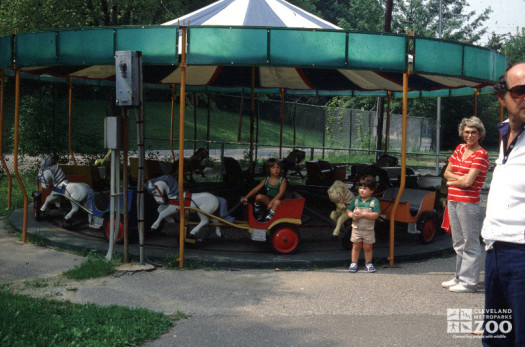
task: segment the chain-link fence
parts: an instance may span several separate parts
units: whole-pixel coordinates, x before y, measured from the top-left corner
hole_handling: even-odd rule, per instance
[[[210,157],[218,166],[225,155],[245,162],[249,154],[251,110],[253,106],[255,157],[260,162],[270,157],[286,156],[294,147],[307,151],[307,160],[324,158],[334,162],[352,162],[373,161],[376,137],[377,119],[375,111],[348,109],[311,105],[289,100],[283,105],[278,99],[257,95],[252,105],[251,95],[211,94],[190,94],[186,97],[185,120],[185,156],[189,156],[201,146],[210,150]],[[65,83],[23,79],[20,88],[19,147],[24,169],[35,169],[38,158],[47,153],[57,153],[63,162],[69,162],[69,86]],[[122,113],[120,109],[114,106],[114,88],[102,86],[84,86],[75,84],[71,91],[72,136],[71,147],[77,161],[84,164],[91,163],[105,154],[104,143],[104,117]],[[172,102],[172,90],[163,86],[146,88],[144,92],[145,141],[147,156],[169,161],[173,159],[171,149],[178,158],[179,116],[179,95],[175,97],[173,106],[174,112],[173,123],[171,118]],[[6,77],[4,81],[3,124],[3,151],[9,170],[13,171],[12,158],[14,139],[15,89],[13,77]],[[433,120],[419,117],[409,117],[408,126],[407,150],[415,152],[432,150],[435,125]],[[401,142],[401,115],[391,113],[390,122],[389,150],[399,150]],[[134,113],[130,112],[130,147],[132,154],[136,145]],[[169,140],[172,132],[174,141],[172,146]],[[283,112],[281,137],[281,107]]]

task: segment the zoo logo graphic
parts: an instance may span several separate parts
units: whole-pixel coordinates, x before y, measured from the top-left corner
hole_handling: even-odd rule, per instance
[[[484,329],[490,334],[498,333],[501,335],[492,335],[489,337],[496,338],[503,337],[512,330],[512,325],[511,321],[512,317],[512,309],[502,309],[498,310],[492,309],[487,310],[483,309],[450,308],[447,308],[447,333],[458,334],[474,334],[480,337],[484,334],[483,326],[484,318],[488,319]],[[463,336],[453,335],[456,337],[461,337]]]
[[[479,321],[475,321],[475,328],[479,328],[473,330],[473,320],[472,309],[453,309],[447,308],[447,333],[471,333],[473,332],[478,333],[482,333],[482,326],[483,320]]]

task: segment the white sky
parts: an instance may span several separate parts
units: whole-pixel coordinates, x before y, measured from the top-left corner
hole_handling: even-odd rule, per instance
[[[525,0],[468,0],[469,6],[467,9],[468,11],[473,10],[479,14],[484,9],[490,6],[493,12],[489,14],[490,18],[484,23],[488,28],[488,35],[482,38],[482,44],[486,43],[490,35],[494,32],[497,34],[504,34],[510,32],[515,35],[517,27],[525,27]]]

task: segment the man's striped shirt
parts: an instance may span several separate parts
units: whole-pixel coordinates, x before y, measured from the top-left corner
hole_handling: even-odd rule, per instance
[[[467,188],[460,188],[452,185],[448,187],[448,200],[451,201],[471,203],[478,203],[480,200],[480,191],[484,184],[489,166],[489,158],[488,153],[485,149],[480,148],[474,152],[467,158],[463,159],[463,154],[466,149],[466,144],[460,144],[449,159],[451,166],[452,172],[457,175],[463,176],[467,175],[470,169],[476,169],[480,171],[472,185]]]

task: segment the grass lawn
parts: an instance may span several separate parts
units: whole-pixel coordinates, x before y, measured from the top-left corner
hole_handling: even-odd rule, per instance
[[[87,304],[83,305],[32,297],[9,292],[3,288],[0,292],[0,345],[5,346],[135,346],[157,338],[168,331],[175,321],[188,317],[178,311],[175,316],[171,317],[150,310],[117,306],[100,306],[93,304]]]
[[[65,301],[59,301],[33,297],[19,294],[9,288],[9,284],[0,285],[0,346],[135,346],[157,338],[168,331],[175,321],[189,317],[180,311],[171,316],[149,310],[116,306],[100,306],[93,304],[80,305]],[[65,272],[63,276],[70,279],[79,280],[110,275],[119,261],[108,262],[101,256],[91,252],[82,264]],[[11,211],[7,211],[7,179],[4,174],[0,179],[0,196],[5,198],[0,200],[0,215],[6,216],[13,210],[23,206],[23,197],[17,181],[13,176],[13,194]],[[21,174],[31,203],[31,193],[35,184],[35,173]],[[35,286],[45,286],[47,281],[40,279],[32,279],[29,284]]]

